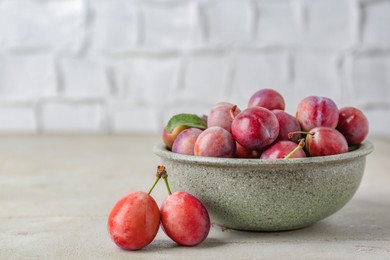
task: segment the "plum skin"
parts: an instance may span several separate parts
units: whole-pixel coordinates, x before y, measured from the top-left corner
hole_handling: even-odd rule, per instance
[[[297,108],[296,117],[300,124],[303,131],[309,131],[316,127],[323,126],[327,127],[336,128],[339,118],[339,111],[335,102],[331,99],[326,97],[316,96],[309,96],[300,101]]]
[[[183,130],[176,138],[172,146],[172,152],[182,154],[190,155],[194,155],[194,149],[195,143],[198,137],[203,131],[199,129],[195,128],[190,128]]]
[[[311,156],[323,156],[334,155],[348,152],[348,145],[347,141],[343,135],[337,130],[333,128],[329,127],[316,127],[311,130],[309,134],[307,134],[306,139],[306,149]]]
[[[118,201],[113,208],[109,216],[107,226],[110,235],[115,244],[124,249],[129,250],[138,250],[151,243],[157,234],[160,224],[160,212],[156,201],[146,192],[139,191],[131,193],[125,196]]]
[[[243,158],[241,159],[250,158],[259,158],[261,154],[261,152],[256,150],[251,150],[247,149],[241,145],[237,142],[236,143],[236,150],[235,157],[238,158]]]
[[[160,208],[161,216],[161,224],[165,233],[174,241],[180,245],[187,246],[195,246],[205,240],[208,235],[211,225],[209,215],[206,208],[198,198],[188,193],[179,191],[170,195],[165,199]]]
[[[357,145],[363,142],[366,137],[367,137],[369,129],[369,124],[368,120],[362,111],[354,107],[344,107],[339,110],[339,121],[336,129],[340,131],[345,137],[349,145],[352,146]]]
[[[184,130],[188,128],[187,126],[181,125],[174,128],[170,134],[164,126],[162,133],[162,139],[167,148],[170,150],[172,149],[172,146],[175,140],[180,133]]]
[[[285,102],[283,97],[280,93],[275,90],[271,89],[262,89],[252,94],[248,102],[248,107],[250,107],[257,106],[266,108],[270,110],[278,109],[283,110],[285,109]]]
[[[194,148],[194,155],[199,156],[214,157],[229,158],[233,158],[235,155],[236,144],[230,132],[221,127],[215,126],[214,127],[210,127],[203,131],[198,137],[195,143]]]
[[[300,137],[301,139],[301,135],[298,133],[289,138],[288,134],[291,132],[297,132],[301,131],[301,128],[299,123],[297,119],[293,116],[286,112],[282,110],[277,109],[271,111],[274,113],[278,120],[280,128],[278,137],[277,137],[276,141],[285,140],[290,140],[298,144]]]
[[[230,132],[231,132],[231,124],[233,120],[232,116],[230,115],[230,111],[234,106],[234,105],[228,102],[221,102],[216,104],[211,108],[211,109],[207,118],[207,123],[208,127],[217,126],[221,127],[225,129]],[[240,109],[236,108],[234,112],[235,116],[241,112]]]
[[[279,134],[279,130],[280,128],[279,123],[274,113],[267,109],[262,107],[258,107],[254,106],[256,107],[251,107],[244,110],[239,114],[235,117],[232,123],[232,134],[235,140],[247,149],[250,150],[261,150],[275,141]]]
[[[282,140],[276,142],[269,147],[261,154],[260,158],[263,159],[281,159],[288,155],[291,152],[297,147],[297,144],[294,142],[286,140]],[[289,158],[305,158],[306,156],[305,151],[301,149],[294,152],[294,154]]]

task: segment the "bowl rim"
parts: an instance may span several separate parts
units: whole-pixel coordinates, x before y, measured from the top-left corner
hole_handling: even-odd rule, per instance
[[[220,166],[237,166],[241,167],[246,166],[252,166],[267,165],[274,166],[281,165],[279,166],[288,165],[299,165],[329,163],[337,163],[356,159],[368,155],[373,151],[374,147],[370,141],[366,140],[359,145],[354,149],[346,153],[336,155],[313,157],[282,159],[256,159],[228,158],[205,157],[189,155],[185,155],[171,152],[166,148],[165,144],[161,142],[153,146],[153,153],[162,158],[180,162],[198,164]]]

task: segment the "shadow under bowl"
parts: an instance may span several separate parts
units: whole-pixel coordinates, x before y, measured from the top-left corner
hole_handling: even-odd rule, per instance
[[[161,158],[161,164],[165,166],[169,177],[170,185],[173,191],[186,191],[198,197],[205,205],[209,211],[213,222],[224,227],[241,230],[254,231],[282,231],[303,228],[327,217],[339,210],[350,200],[357,190],[361,181],[365,167],[366,156],[374,150],[371,142],[365,141],[355,149],[347,153],[329,156],[294,159],[265,160],[259,159],[235,159],[192,156],[179,154],[170,152],[162,143],[156,145],[153,149],[154,153]]]

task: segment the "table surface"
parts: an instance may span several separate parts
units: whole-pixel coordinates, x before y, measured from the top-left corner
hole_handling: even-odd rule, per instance
[[[155,178],[155,172],[159,159],[151,151],[154,144],[160,141],[158,136],[141,135],[2,135],[0,141],[0,259],[155,259],[193,259],[264,259],[316,259],[320,258],[345,259],[390,259],[390,140],[372,138],[375,148],[374,152],[368,156],[365,174],[357,193],[347,205],[335,214],[309,227],[295,231],[279,232],[246,232],[222,229],[214,224],[207,239],[201,244],[195,247],[180,247],[168,239],[161,229],[152,243],[140,251],[127,251],[119,249],[111,240],[108,234],[106,225],[109,212],[117,200],[127,193],[140,190],[148,191]],[[153,192],[159,206],[167,194],[164,185],[158,185]]]

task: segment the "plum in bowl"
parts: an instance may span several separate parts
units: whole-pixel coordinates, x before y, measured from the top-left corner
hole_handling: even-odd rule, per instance
[[[167,150],[164,144],[157,144],[153,149],[154,153],[161,158],[161,163],[166,167],[172,188],[192,193],[204,203],[209,211],[213,222],[227,228],[251,231],[278,231],[298,229],[308,226],[325,218],[341,209],[353,196],[359,187],[365,168],[366,156],[374,150],[371,142],[365,141],[347,153],[328,156],[274,160],[223,158],[204,157],[178,154]]]

